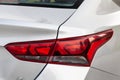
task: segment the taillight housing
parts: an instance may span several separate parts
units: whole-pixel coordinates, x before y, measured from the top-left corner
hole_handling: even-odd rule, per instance
[[[18,59],[26,61],[37,62],[45,63],[60,64],[69,65],[86,66],[90,66],[90,65],[97,50],[111,38],[113,34],[113,31],[111,29],[106,31],[95,33],[97,34],[92,34],[84,36],[73,37],[69,38],[65,38],[54,40],[49,40],[35,41],[27,42],[11,43],[6,45],[5,47],[12,55]]]

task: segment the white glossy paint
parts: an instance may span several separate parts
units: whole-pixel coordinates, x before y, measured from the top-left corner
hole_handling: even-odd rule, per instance
[[[84,80],[84,78],[85,78],[87,73],[89,69],[89,67],[85,67],[71,66],[60,65],[48,64],[47,66],[40,76],[37,80]]]
[[[13,57],[4,47],[0,47],[0,80],[20,80],[18,78],[20,77],[24,79],[22,80],[33,80],[40,71],[45,65],[46,64],[40,63],[34,63],[23,61],[21,61]]]
[[[103,3],[104,2],[102,1],[106,2],[106,3],[103,4],[107,4],[107,2],[108,1],[102,0],[85,0],[83,3],[72,17],[63,25],[62,26],[60,29],[60,33],[59,38],[69,37],[74,36],[79,36],[93,33],[101,31],[108,29],[109,29],[113,26],[118,25],[120,24],[119,19],[120,21],[120,11],[112,12],[108,14],[103,14],[101,15],[97,14],[97,11],[100,6],[101,2]],[[109,0],[111,1],[113,0]],[[112,11],[112,8],[111,9]]]
[[[57,30],[58,26],[45,24],[39,23],[33,23],[19,21],[21,22],[18,21],[15,21],[2,19],[0,21],[0,36],[1,42],[0,40],[0,45],[3,46],[9,43],[14,42],[27,41],[42,40],[50,39],[54,39],[56,38]]]
[[[17,6],[7,5],[9,6],[5,5],[0,5],[0,13],[1,11],[0,16],[0,18],[13,20],[24,21],[28,21],[29,23],[34,22],[39,23],[52,24],[59,25],[67,19],[71,14],[72,13],[76,10],[74,9],[68,9],[54,8],[50,8],[38,7],[22,6]]]
[[[86,76],[85,80],[120,80],[120,77],[116,75],[109,73],[99,70],[92,68],[91,68],[88,73],[87,78]]]
[[[56,39],[58,27],[70,16],[72,15],[75,10],[76,9],[69,9],[51,8],[32,7],[18,6],[4,5],[0,5],[0,80],[34,80],[34,78],[38,75],[45,65],[45,63],[36,63],[24,61],[19,60],[13,57],[3,46],[4,46],[9,43],[17,42],[32,41],[45,40],[52,39]]]
[[[59,35],[58,38],[62,38],[80,36],[86,35],[94,33],[108,29],[113,29],[114,33],[112,39],[99,49],[96,53],[96,55],[91,66],[92,67],[89,71],[89,67],[76,67],[72,66],[58,65],[48,64],[44,71],[39,76],[37,80],[90,80],[119,80],[120,72],[119,55],[120,57],[120,44],[117,43],[119,43],[120,27],[115,25],[120,25],[120,7],[117,5],[111,0],[85,0],[70,19],[62,25],[59,31]],[[59,25],[67,19],[75,10],[66,9],[46,8],[31,7],[11,6],[6,6],[0,5],[0,11],[2,11],[0,15],[0,40],[1,38],[0,45],[2,46],[8,43],[13,42],[38,40],[55,39],[57,31]],[[20,77],[23,76],[26,78],[23,80],[32,80],[39,71],[43,68],[45,64],[41,64],[25,62],[17,60],[13,57],[2,47],[1,46],[0,50],[2,53],[0,59],[1,59],[0,64],[3,68],[0,68],[0,79],[7,80],[15,80],[19,75],[20,73]],[[25,75],[29,73],[29,74],[32,78],[29,78],[29,77]],[[32,69],[28,66],[31,66],[34,73],[30,71]],[[6,66],[11,66],[10,68],[6,69]],[[8,70],[9,74],[5,74]],[[7,70],[5,71],[1,71],[5,69]],[[8,63],[3,63],[5,61]],[[26,66],[28,68],[25,70]],[[25,68],[21,68],[21,66],[23,67]],[[13,70],[13,74],[11,74],[12,72]],[[23,72],[26,71],[26,73]],[[104,4],[109,4],[107,5]],[[88,71],[88,76],[87,74]]]
[[[0,17],[0,40],[1,38],[0,45],[2,46],[8,43],[13,42],[25,41],[42,40],[51,39],[55,39],[57,34],[57,30],[60,24],[61,24],[70,16],[72,15],[75,10],[76,9],[63,9],[49,8],[33,7],[18,6],[14,6],[8,5],[10,6],[4,5],[0,5],[0,12],[1,10]],[[48,13],[50,14],[47,14]]]
[[[83,4],[79,7],[76,12],[66,23],[61,26],[60,31],[58,38],[62,38],[80,36],[96,33],[100,31],[103,31],[109,29],[113,29],[114,33],[112,39],[99,49],[98,50],[96,53],[96,55],[92,64],[91,67],[93,67],[98,70],[96,71],[95,71],[92,69],[89,71],[87,76],[89,76],[84,80],[119,80],[120,72],[120,66],[119,62],[120,50],[119,38],[120,32],[120,7],[111,0],[108,1],[104,0],[85,0]],[[98,9],[104,10],[103,11],[103,13],[99,14],[98,13],[99,10]],[[101,4],[103,5],[107,4],[109,4],[105,6],[101,6]],[[104,76],[100,77],[102,76],[100,75],[106,75]],[[115,76],[113,75],[117,75],[117,77]],[[92,75],[97,74],[94,76]],[[106,12],[104,12],[105,9]],[[75,75],[77,74],[75,73],[74,73]]]

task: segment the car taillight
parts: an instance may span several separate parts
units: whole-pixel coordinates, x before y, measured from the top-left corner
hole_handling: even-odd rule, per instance
[[[105,43],[112,37],[113,33],[113,31],[111,30],[108,30],[94,34],[83,36],[78,37],[66,38],[54,40],[49,40],[37,41],[27,42],[11,43],[6,45],[5,48],[15,57],[21,60],[27,61],[38,62],[47,63],[58,64],[71,65],[86,66],[90,66],[91,63],[96,51],[100,47]]]

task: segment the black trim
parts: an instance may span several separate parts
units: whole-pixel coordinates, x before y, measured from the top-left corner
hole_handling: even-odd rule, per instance
[[[48,64],[46,64],[36,77],[33,79],[36,80],[44,70]]]
[[[40,4],[32,4],[28,3],[30,4],[24,3],[13,4],[11,3],[0,3],[0,5],[8,5],[21,6],[26,6],[39,7],[43,7],[56,8],[63,8],[76,9],[81,5],[84,0],[77,0],[73,6],[66,6],[52,5],[46,5],[42,4],[44,5]]]

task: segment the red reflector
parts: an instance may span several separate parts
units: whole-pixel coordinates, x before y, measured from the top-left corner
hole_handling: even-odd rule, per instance
[[[38,62],[48,63],[57,64],[72,65],[89,66],[90,66],[91,63],[96,51],[100,47],[105,43],[112,37],[113,33],[113,31],[111,30],[108,30],[94,34],[78,37],[66,38],[55,40],[36,41],[29,42],[11,43],[5,46],[5,47],[12,55],[21,60],[27,61]],[[56,45],[55,43],[56,41]]]

